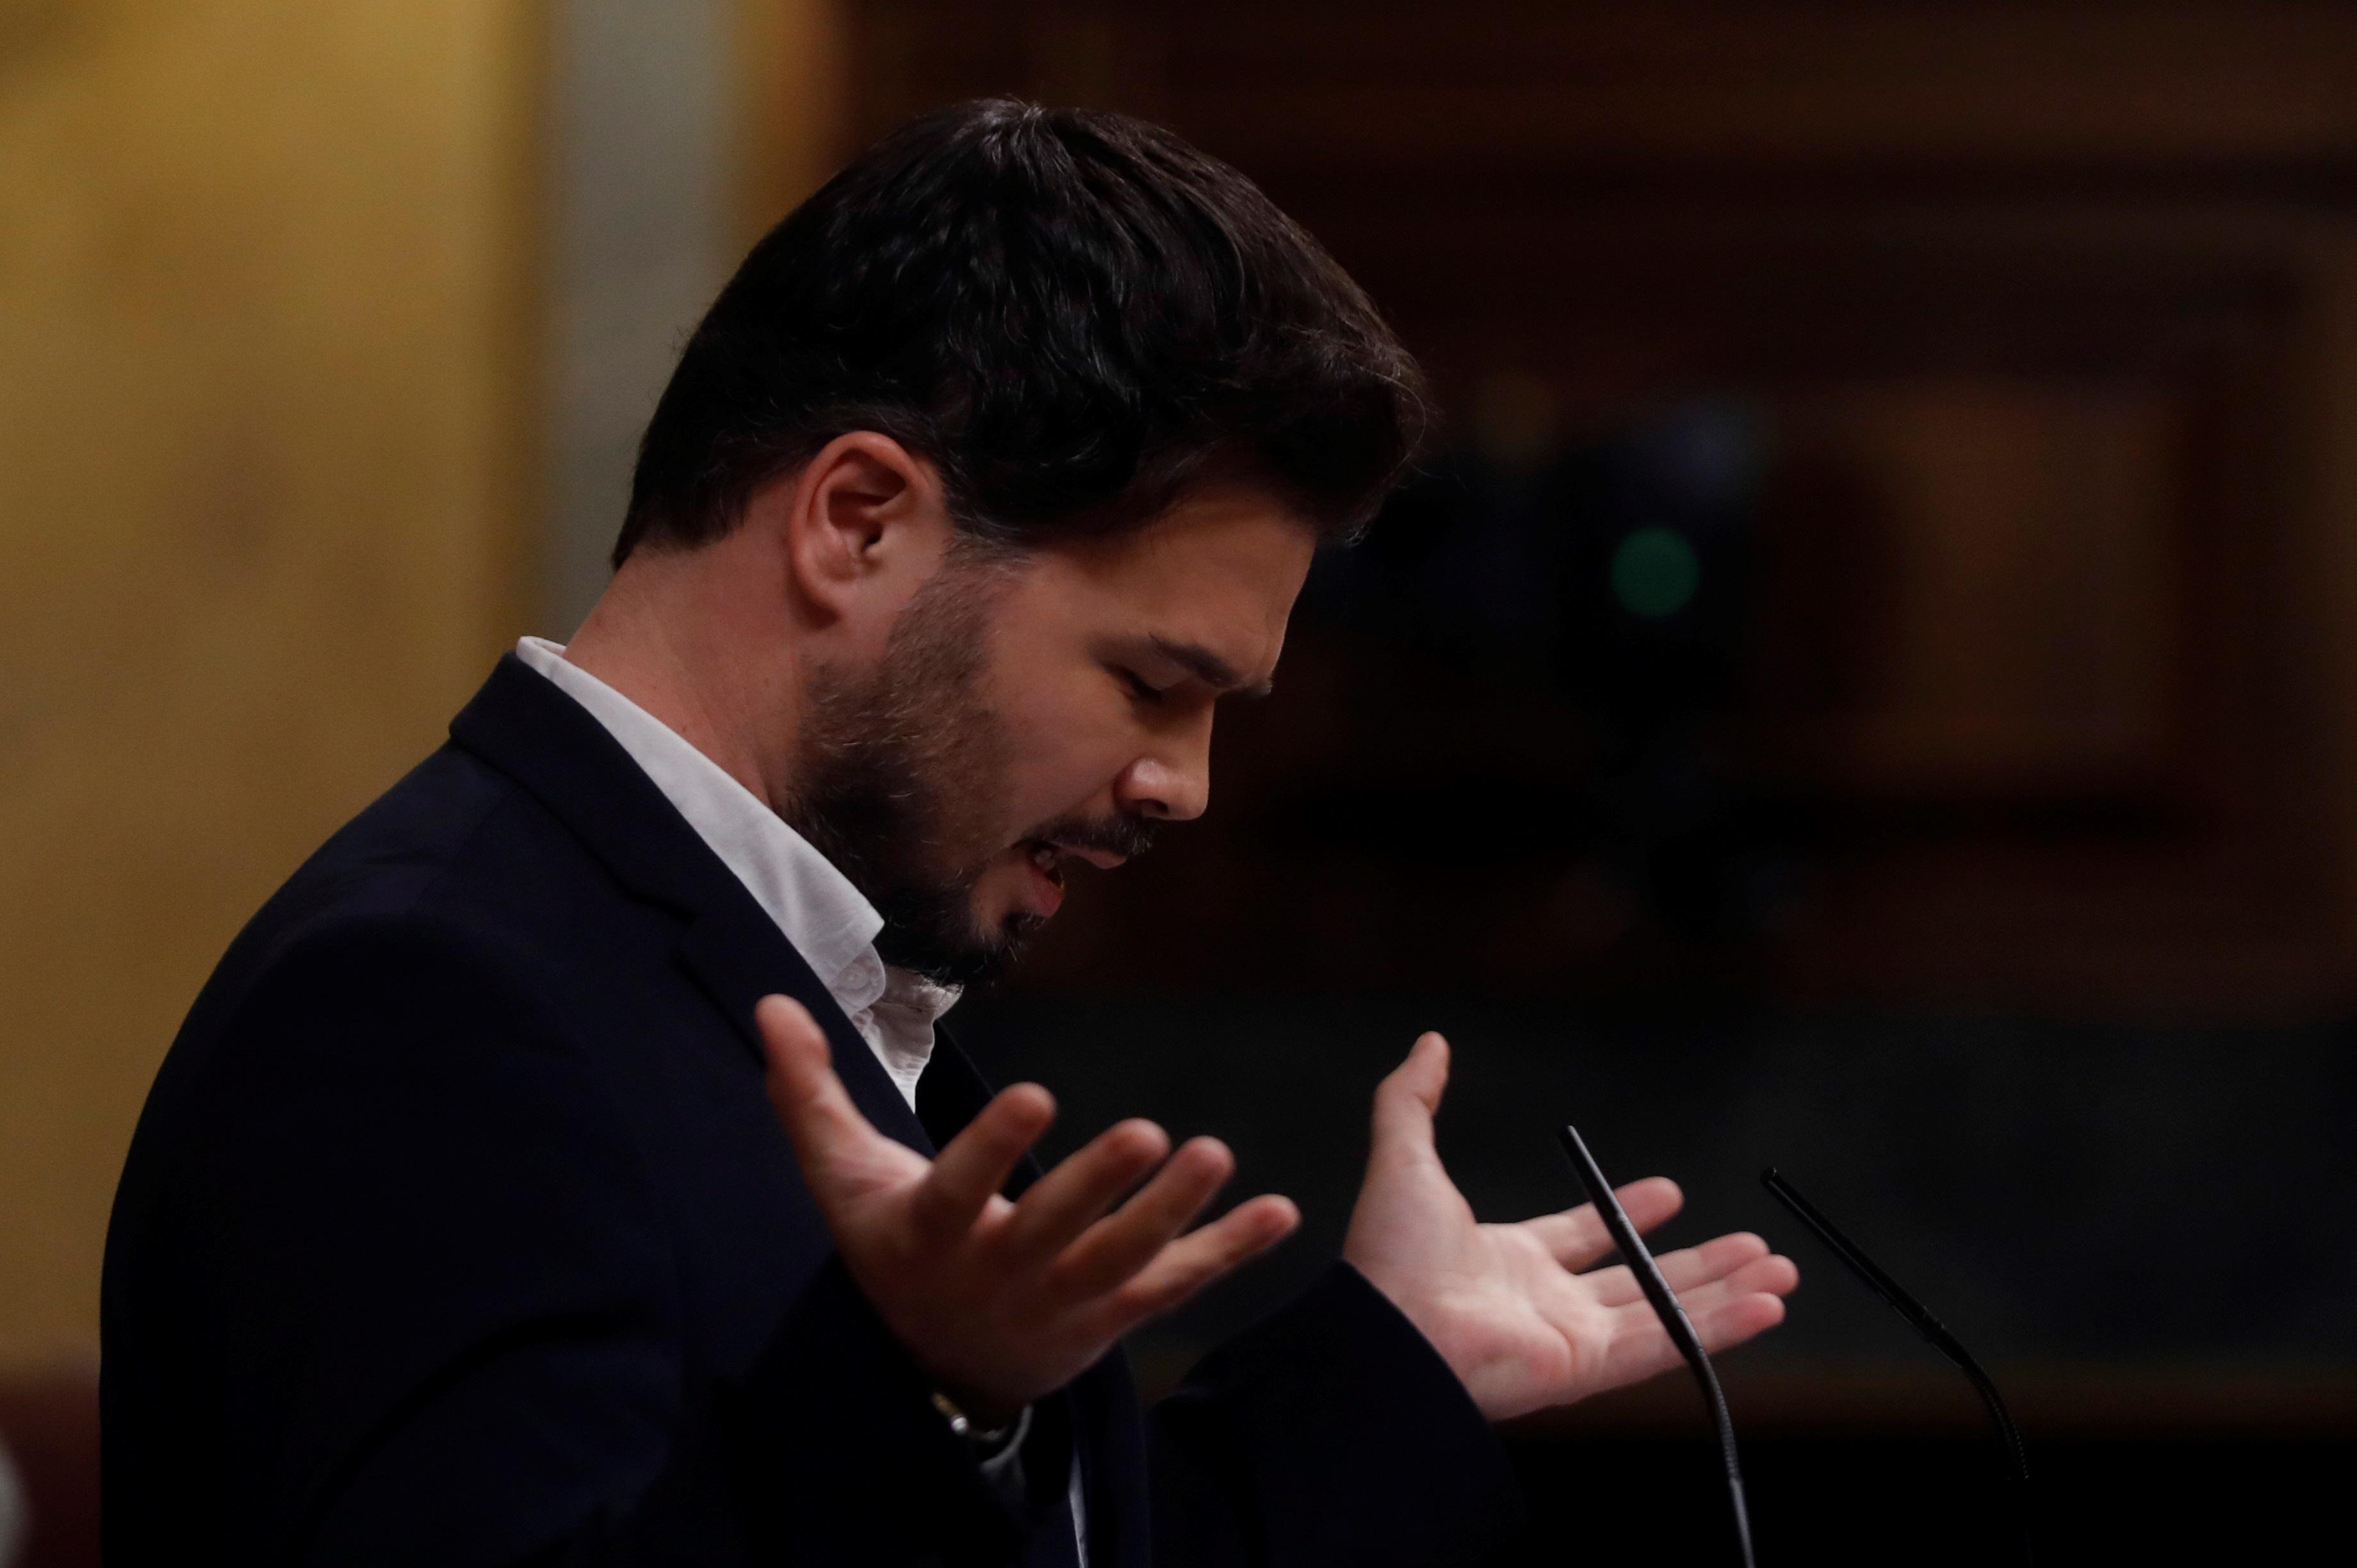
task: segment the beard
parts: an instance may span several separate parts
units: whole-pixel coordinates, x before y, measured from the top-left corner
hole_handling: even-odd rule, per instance
[[[920,588],[895,623],[877,669],[860,677],[824,667],[812,672],[795,789],[783,813],[787,822],[846,876],[884,918],[875,944],[883,960],[944,985],[971,985],[1005,973],[1044,921],[1028,913],[1014,913],[991,929],[975,914],[974,889],[996,859],[1017,842],[1034,841],[1142,854],[1152,835],[1149,825],[1121,817],[1107,824],[1067,816],[1010,839],[1003,817],[1012,751],[1003,727],[980,691],[989,628],[1006,578],[989,563],[961,562],[954,555]]]

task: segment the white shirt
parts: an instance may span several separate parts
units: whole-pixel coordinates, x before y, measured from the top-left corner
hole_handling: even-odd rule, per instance
[[[752,896],[818,977],[914,1109],[916,1087],[933,1049],[937,1020],[957,1001],[960,992],[884,962],[872,946],[883,918],[851,882],[770,808],[683,737],[602,681],[565,660],[560,644],[527,636],[517,646],[518,658],[573,697],[608,730]]]
[[[565,659],[562,645],[528,636],[516,645],[519,659],[570,695],[607,729],[751,895],[845,1012],[914,1110],[917,1083],[932,1054],[937,1021],[958,999],[960,991],[884,962],[872,945],[883,918],[851,882],[770,808],[685,739],[610,686]],[[996,1482],[1020,1490],[1017,1458],[1032,1415],[1027,1406],[1013,1440],[983,1467]],[[1080,1563],[1088,1563],[1080,1470],[1075,1455],[1067,1487]]]

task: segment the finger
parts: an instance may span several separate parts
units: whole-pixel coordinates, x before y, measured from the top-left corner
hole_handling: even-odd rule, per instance
[[[1183,1145],[1145,1186],[1117,1210],[1089,1227],[1051,1266],[1050,1286],[1072,1299],[1083,1300],[1114,1290],[1146,1265],[1192,1220],[1233,1172],[1234,1160],[1226,1147],[1214,1138],[1197,1138]]]
[[[1798,1269],[1790,1259],[1773,1255],[1756,1259],[1717,1279],[1680,1293],[1680,1299],[1691,1320],[1699,1325],[1706,1316],[1717,1311],[1724,1303],[1751,1294],[1789,1295],[1799,1283]]]
[[[1684,1359],[1657,1322],[1648,1318],[1614,1340],[1606,1360],[1606,1370],[1594,1391],[1598,1392],[1647,1379],[1682,1365]],[[1755,1293],[1724,1301],[1697,1321],[1689,1316],[1706,1351],[1714,1354],[1741,1344],[1781,1322],[1786,1311],[1782,1298],[1772,1294]]]
[[[1040,1085],[1017,1083],[998,1094],[939,1153],[913,1199],[917,1222],[940,1240],[958,1237],[970,1230],[990,1198],[1000,1191],[1011,1172],[1053,1120],[1056,1108],[1051,1095]]]
[[[1605,1373],[1593,1391],[1598,1392],[1648,1379],[1683,1365],[1684,1359],[1657,1321],[1648,1317],[1615,1339],[1607,1356]],[[1706,1351],[1715,1354],[1741,1344],[1781,1322],[1786,1311],[1782,1298],[1773,1294],[1753,1293],[1725,1300],[1697,1319],[1690,1313],[1689,1319]]]
[[[1584,1269],[1614,1249],[1615,1244],[1594,1204],[1584,1204],[1556,1214],[1538,1217],[1523,1224],[1542,1241],[1557,1262],[1573,1271]],[[1674,1217],[1683,1208],[1683,1192],[1673,1180],[1654,1176],[1617,1187],[1615,1195],[1635,1229],[1642,1235]]]
[[[1781,1323],[1788,1311],[1781,1294],[1761,1291],[1732,1297],[1710,1310],[1695,1322],[1696,1332],[1707,1351],[1715,1354],[1744,1343]]]
[[[1095,1319],[1096,1330],[1110,1341],[1152,1317],[1168,1311],[1290,1234],[1299,1224],[1299,1211],[1288,1198],[1265,1194],[1235,1208],[1221,1219],[1170,1243],[1121,1288],[1106,1298]]]
[[[880,1136],[862,1115],[832,1068],[831,1054],[824,1034],[806,1008],[791,998],[772,994],[758,1002],[755,1015],[768,1063],[767,1088],[772,1105],[788,1133],[809,1187],[823,1199],[832,1190],[831,1167],[841,1156]]]
[[[1018,1202],[996,1241],[1012,1262],[1044,1260],[1059,1252],[1109,1208],[1121,1194],[1168,1153],[1168,1134],[1151,1122],[1133,1118],[1110,1128],[1033,1184]]]
[[[1704,1348],[1713,1353],[1742,1343],[1781,1322],[1786,1313],[1782,1297],[1797,1282],[1797,1271],[1789,1259],[1773,1256],[1758,1260],[1727,1278],[1681,1297],[1681,1305]],[[1599,1388],[1614,1387],[1646,1378],[1681,1364],[1684,1359],[1647,1305],[1639,1301],[1617,1310],[1618,1328],[1607,1355],[1607,1374]]]
[[[1433,1153],[1433,1119],[1439,1107],[1448,1079],[1450,1050],[1443,1036],[1429,1031],[1419,1036],[1403,1064],[1382,1080],[1374,1094],[1372,1134],[1376,1158]]]
[[[1717,1238],[1699,1245],[1660,1255],[1655,1262],[1669,1287],[1681,1294],[1725,1276],[1769,1254],[1768,1243],[1754,1234],[1738,1233]],[[1625,1264],[1585,1275],[1586,1282],[1598,1304],[1614,1308],[1638,1299],[1642,1291],[1631,1269]]]

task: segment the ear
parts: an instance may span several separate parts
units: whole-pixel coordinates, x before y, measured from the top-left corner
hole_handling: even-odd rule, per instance
[[[855,614],[861,601],[883,599],[892,607],[936,568],[950,542],[951,525],[941,482],[933,467],[879,432],[861,431],[839,436],[823,446],[799,473],[783,477],[756,493],[748,507],[748,525],[770,531],[783,553],[789,581],[797,598],[825,621]]]

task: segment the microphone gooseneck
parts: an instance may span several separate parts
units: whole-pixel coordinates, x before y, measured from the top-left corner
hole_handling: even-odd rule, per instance
[[[1719,1444],[1743,1568],[1755,1568],[1751,1532],[1732,1421],[1714,1368],[1689,1319],[1576,1128],[1566,1123],[1559,1131],[1560,1141],[1582,1183],[1663,1329],[1690,1368],[1702,1391]]]
[[[2034,1563],[2029,1473],[2024,1441],[1992,1378],[1955,1337],[1926,1306],[1900,1284],[1772,1166],[1761,1172],[1762,1186],[1810,1230],[1846,1268],[1898,1313],[1916,1332],[1962,1371],[1982,1401],[2018,1488],[2017,1503],[2024,1563]]]

